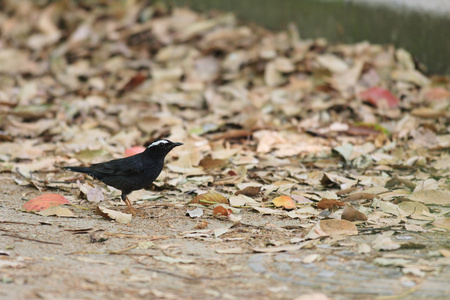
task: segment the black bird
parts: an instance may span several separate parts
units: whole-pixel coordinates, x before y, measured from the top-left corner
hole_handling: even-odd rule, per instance
[[[87,174],[117,189],[122,190],[121,198],[127,205],[132,214],[136,212],[127,196],[133,191],[142,189],[148,187],[159,175],[163,168],[165,156],[175,147],[183,145],[182,143],[175,143],[166,139],[162,139],[153,142],[148,146],[144,152],[128,157],[91,165],[90,167],[64,167],[64,169]]]

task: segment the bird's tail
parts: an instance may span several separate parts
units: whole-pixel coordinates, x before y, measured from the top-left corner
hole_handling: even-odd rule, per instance
[[[91,173],[91,169],[87,167],[74,167],[68,166],[70,167],[63,167],[63,169],[76,172],[84,173],[88,174]]]

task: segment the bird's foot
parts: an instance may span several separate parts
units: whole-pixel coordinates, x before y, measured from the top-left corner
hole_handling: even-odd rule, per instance
[[[130,201],[127,196],[126,201],[124,201],[127,206],[127,209],[124,211],[128,212],[134,216],[135,216],[139,213],[138,212],[132,205]]]

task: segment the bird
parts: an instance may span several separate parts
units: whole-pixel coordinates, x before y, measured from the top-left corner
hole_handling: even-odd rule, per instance
[[[62,168],[66,170],[87,174],[100,181],[121,191],[121,198],[127,206],[129,211],[134,215],[136,211],[127,196],[132,192],[148,187],[159,175],[163,169],[165,156],[174,148],[183,145],[183,143],[175,142],[165,139],[161,139],[152,142],[143,152],[127,157],[90,165],[89,167],[67,166]]]

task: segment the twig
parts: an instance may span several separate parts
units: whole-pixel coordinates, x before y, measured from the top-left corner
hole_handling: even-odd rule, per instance
[[[407,296],[410,295],[419,289],[421,285],[421,283],[404,292],[400,294],[387,296],[383,296],[375,298],[377,300],[390,300],[399,299],[403,299]]]
[[[169,272],[170,271],[161,270],[145,267],[136,267],[139,269],[147,270],[149,271],[167,275],[183,279],[192,280],[220,280],[232,278],[238,278],[243,276],[238,275],[230,276],[216,277],[212,277],[204,276],[196,277],[186,276],[175,273]]]
[[[40,240],[29,238],[14,234],[2,234],[2,236],[7,236],[21,239],[31,241],[47,244],[62,245],[61,243],[52,242]]]
[[[126,248],[118,250],[109,251],[108,253],[111,254],[120,254],[127,251],[138,247],[138,245],[133,245],[131,246],[130,246]]]
[[[104,235],[108,236],[112,236],[120,238],[141,238],[145,239],[154,240],[164,239],[171,238],[168,236],[157,236],[139,235],[129,234],[119,233],[115,233],[105,232]]]

